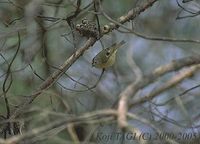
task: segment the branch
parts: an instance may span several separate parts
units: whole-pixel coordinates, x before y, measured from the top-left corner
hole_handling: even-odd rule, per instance
[[[134,96],[138,91],[139,90],[143,88],[149,84],[153,82],[158,78],[163,75],[169,72],[175,71],[186,66],[188,66],[196,64],[200,64],[200,55],[194,55],[196,56],[191,56],[186,58],[182,58],[178,60],[175,60],[170,63],[160,67],[156,68],[153,72],[146,76],[140,81],[137,83],[134,82],[127,86],[125,90],[120,93],[120,98],[118,108],[118,113],[120,113],[120,117],[118,117],[118,123],[121,128],[123,128],[127,127],[127,121],[126,114],[128,110],[129,105],[128,102],[131,96]],[[141,103],[140,99],[133,104],[132,102],[131,106],[133,106],[135,104]],[[123,110],[123,114],[122,112]]]
[[[15,110],[10,118],[11,120],[20,115],[23,110],[39,95],[45,90],[46,90],[52,86],[63,74],[64,72],[68,70],[73,63],[82,55],[83,55],[85,51],[89,49],[97,40],[98,39],[90,37],[86,42],[84,46],[80,48],[61,65],[58,70],[51,74],[39,87],[39,88],[34,91],[28,98],[23,101],[21,106],[20,106]],[[119,20],[120,23],[123,24],[135,18],[142,12],[143,12],[154,4],[154,3],[159,0],[147,0],[149,1],[140,6],[131,10],[125,15],[120,17]],[[108,29],[106,29],[106,32],[103,28],[99,38],[103,37],[106,34],[110,32],[115,29],[118,29],[120,25],[114,24],[111,25],[113,26]]]
[[[103,121],[108,121],[108,118],[110,121],[114,119],[116,115],[116,111],[115,110],[107,109],[106,110],[102,110],[96,111],[91,113],[91,112],[75,117],[66,117],[60,118],[48,124],[41,127],[35,128],[30,131],[25,133],[22,135],[17,135],[9,138],[5,140],[1,139],[0,140],[0,144],[10,144],[19,143],[24,140],[28,139],[30,143],[30,140],[38,137],[38,135],[40,135],[44,134],[49,131],[55,128],[58,128],[63,126],[67,127],[70,124],[82,124],[91,122],[92,123],[100,123]]]
[[[190,67],[185,70],[182,71],[176,75],[173,76],[169,81],[165,82],[165,84],[152,91],[152,92],[145,96],[132,102],[129,106],[130,107],[138,105],[153,99],[154,97],[171,88],[176,85],[182,81],[186,78],[191,77],[198,69],[199,71],[200,65],[199,63],[198,65],[194,65]]]

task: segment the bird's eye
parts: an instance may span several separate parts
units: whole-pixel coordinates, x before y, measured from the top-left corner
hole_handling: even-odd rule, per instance
[[[94,59],[92,63],[95,64],[98,62],[95,60]]]
[[[107,51],[106,54],[106,56],[109,56],[110,55],[110,51]]]

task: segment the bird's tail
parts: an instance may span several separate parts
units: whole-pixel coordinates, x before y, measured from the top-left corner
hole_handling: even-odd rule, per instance
[[[116,43],[112,46],[116,48],[114,49],[118,49],[119,48],[126,43],[123,39],[121,42],[117,43]]]
[[[121,46],[126,43],[123,39],[118,45]]]

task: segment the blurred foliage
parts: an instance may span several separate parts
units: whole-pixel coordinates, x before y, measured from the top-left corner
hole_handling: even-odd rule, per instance
[[[114,31],[102,37],[92,48],[85,52],[83,56],[79,58],[53,86],[41,94],[24,112],[21,118],[24,122],[23,133],[30,131],[35,128],[43,126],[63,116],[78,116],[84,113],[102,109],[111,108],[118,98],[120,92],[129,84],[135,80],[135,76],[128,61],[127,55],[131,55],[144,74],[148,74],[157,67],[173,60],[195,54],[200,54],[200,44],[192,43],[170,42],[147,40],[130,33],[124,32],[124,28],[119,28],[119,31]],[[5,80],[8,67],[17,49],[19,43],[17,33],[19,31],[21,39],[19,52],[11,67],[11,75],[6,86],[12,81],[11,87],[6,94],[12,111],[28,96],[53,72],[68,58],[79,48],[86,42],[87,38],[80,35],[74,28],[69,26],[66,20],[67,17],[73,14],[77,7],[76,1],[70,0],[2,0],[0,3],[0,79],[1,86],[0,91],[0,116],[6,115],[5,102],[3,96],[3,84]],[[159,1],[132,21],[123,25],[143,35],[151,37],[169,37],[179,39],[188,39],[199,40],[199,35],[200,31],[199,27],[200,23],[198,16],[176,19],[178,17],[189,13],[181,8],[175,0],[169,0],[167,1]],[[161,106],[154,105],[150,102],[130,110],[130,111],[146,119],[163,131],[184,132],[189,132],[198,131],[198,128],[192,130],[191,127],[199,123],[199,89],[196,89],[179,99],[174,100]],[[91,67],[92,58],[102,49],[122,40],[126,40],[126,45],[118,51],[116,63],[112,68],[107,69],[97,86],[92,91],[76,92],[80,90],[85,90],[95,84],[100,76],[101,70]],[[104,10],[109,16],[115,20],[121,16],[126,14],[129,10],[149,1],[145,0],[102,0],[102,6]],[[103,143],[103,141],[97,141],[98,132],[106,133],[119,132],[116,122],[96,125],[87,123],[79,126],[83,128],[75,128],[76,132],[94,143]],[[161,103],[198,84],[200,79],[198,72],[190,79],[186,80],[167,91],[157,96],[152,102]],[[45,144],[56,143],[72,143],[73,139],[67,128],[55,129],[41,135],[35,143]],[[73,25],[79,24],[84,17],[96,23],[95,13],[93,7],[92,0],[83,0],[80,7],[81,11],[72,21]],[[137,96],[143,96],[147,94],[163,83],[177,72],[172,72],[139,92]],[[148,125],[144,125],[135,120],[130,120],[130,123],[142,131],[154,132]],[[196,1],[183,3],[179,0],[179,3],[186,8],[194,8],[200,10],[200,4]],[[99,12],[98,18],[101,27],[110,22]],[[137,141],[128,141],[127,139],[126,143],[137,143]],[[180,102],[184,104],[184,109],[181,108]],[[189,127],[183,127],[178,124],[186,125]],[[113,141],[109,141],[106,143],[113,143]],[[164,121],[165,117],[170,118]],[[115,143],[120,143],[120,141],[115,141]]]

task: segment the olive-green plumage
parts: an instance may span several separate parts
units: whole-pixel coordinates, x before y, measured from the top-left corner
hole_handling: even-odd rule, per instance
[[[124,43],[125,45],[125,41],[122,40],[121,42],[117,44],[118,43],[115,43],[109,47],[105,49],[104,49],[97,54],[93,59],[92,62],[92,66],[96,67],[97,68],[107,68],[113,65],[115,61],[116,55],[116,53],[119,47],[121,47]]]

